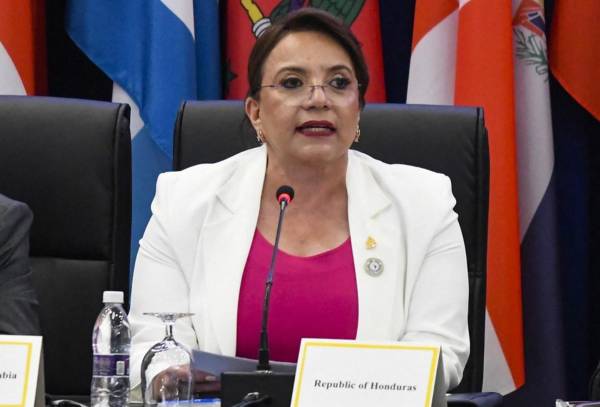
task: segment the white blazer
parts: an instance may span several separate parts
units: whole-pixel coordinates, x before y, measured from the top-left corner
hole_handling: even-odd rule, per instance
[[[359,310],[357,336],[358,340],[393,340],[441,344],[446,385],[451,388],[459,383],[469,354],[467,315],[469,289],[465,251],[449,180],[446,176],[411,166],[386,164],[350,149],[347,172],[348,215],[358,292]],[[164,173],[159,177],[152,207],[152,216],[140,244],[133,279],[130,319],[133,334],[131,364],[132,385],[139,383],[141,360],[146,350],[164,336],[164,328],[159,321],[141,313],[165,311],[194,312],[194,317],[178,321],[174,329],[176,339],[191,348],[235,356],[238,297],[241,279],[257,222],[266,164],[266,147],[259,147],[241,153],[219,163],[198,165],[179,172]],[[382,274],[375,278],[364,271],[365,260],[375,257],[385,265]],[[366,243],[369,236],[376,240],[376,248],[367,249]]]

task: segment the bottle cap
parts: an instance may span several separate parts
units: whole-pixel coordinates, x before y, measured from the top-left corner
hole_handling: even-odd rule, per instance
[[[104,291],[103,294],[103,303],[121,303],[121,305],[124,301],[124,293],[121,291]]]

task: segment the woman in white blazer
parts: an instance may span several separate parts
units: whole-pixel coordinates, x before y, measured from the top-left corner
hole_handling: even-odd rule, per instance
[[[192,312],[195,316],[178,321],[174,330],[176,339],[189,347],[226,355],[238,355],[240,346],[251,336],[244,320],[240,320],[249,289],[245,282],[254,277],[249,266],[259,235],[269,244],[273,244],[279,211],[274,193],[281,184],[292,185],[297,195],[287,210],[279,248],[296,261],[311,261],[346,244],[352,266],[335,272],[350,278],[351,288],[335,294],[332,305],[341,298],[351,316],[344,328],[358,340],[390,340],[441,344],[445,384],[448,389],[458,385],[470,351],[467,321],[468,283],[465,251],[448,177],[411,166],[386,164],[349,148],[360,138],[359,118],[369,80],[362,52],[351,31],[328,14],[310,8],[286,16],[266,30],[256,43],[248,63],[249,93],[245,106],[247,116],[263,145],[215,164],[199,165],[182,171],[160,175],[150,221],[140,245],[133,280],[130,320],[133,332],[131,371],[132,386],[139,384],[141,360],[146,351],[164,335],[162,323],[141,313],[157,311]],[[317,326],[327,312],[310,314],[311,295],[325,300],[335,291],[299,268],[305,288],[299,287],[292,304],[272,300],[271,313],[279,307],[293,307],[300,323],[305,319]],[[278,258],[273,293],[278,289],[278,273],[284,273],[285,261]],[[332,307],[333,319],[346,311]],[[327,323],[323,322],[322,335],[329,335]],[[279,328],[270,320],[270,332]]]

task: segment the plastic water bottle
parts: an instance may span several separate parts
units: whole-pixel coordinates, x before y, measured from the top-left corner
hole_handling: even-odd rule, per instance
[[[104,291],[103,296],[104,305],[95,323],[92,342],[93,354],[93,374],[91,386],[91,407],[126,407],[129,400],[129,356],[131,337],[129,324],[126,313],[122,305],[124,294],[119,291]]]

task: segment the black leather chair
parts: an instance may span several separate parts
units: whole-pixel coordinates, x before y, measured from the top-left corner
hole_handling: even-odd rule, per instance
[[[102,305],[102,291],[119,289],[128,293],[131,210],[131,145],[129,127],[130,110],[128,105],[68,99],[34,97],[0,96],[0,192],[28,204],[34,213],[30,250],[34,284],[39,298],[44,351],[46,392],[52,395],[77,399],[81,395],[89,398],[92,364],[91,342],[93,325]]]
[[[353,147],[385,162],[410,164],[446,174],[452,179],[453,192],[457,200],[456,207],[466,246],[470,287],[469,308],[469,328],[471,340],[471,354],[461,383],[453,392],[480,392],[482,386],[486,291],[486,264],[489,164],[487,134],[484,124],[483,112],[480,108],[386,104],[370,104],[361,115],[361,141]],[[257,145],[244,122],[243,105],[239,102],[201,102],[189,101],[183,103],[178,114],[174,136],[174,169],[178,170],[200,163],[215,162]]]

